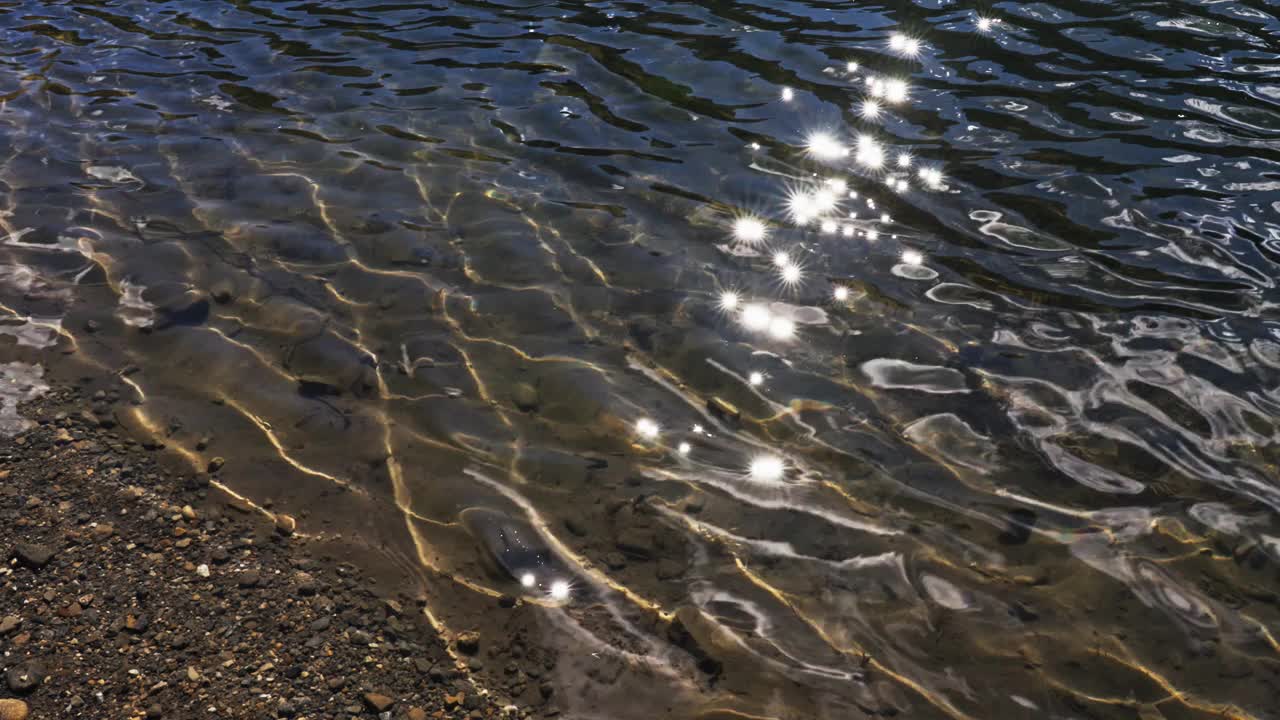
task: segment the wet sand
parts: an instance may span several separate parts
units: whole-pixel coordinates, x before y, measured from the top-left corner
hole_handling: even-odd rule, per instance
[[[557,714],[539,679],[554,662],[540,657],[517,663],[500,690],[485,693],[474,681],[467,665],[479,666],[492,651],[489,638],[469,632],[443,638],[432,625],[421,598],[394,590],[386,563],[360,547],[300,536],[295,518],[256,507],[218,488],[217,473],[195,473],[156,443],[131,436],[113,420],[123,384],[109,376],[58,387],[20,410],[36,424],[17,436],[0,441],[0,546],[6,561],[0,571],[0,699],[0,718],[158,718],[537,717]],[[494,601],[493,614],[520,615],[516,602]],[[512,691],[532,689],[532,704],[512,704]]]

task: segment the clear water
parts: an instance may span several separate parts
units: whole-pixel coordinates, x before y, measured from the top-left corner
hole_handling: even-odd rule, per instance
[[[1280,8],[1269,2],[838,3],[834,2],[0,2],[0,374],[0,429],[21,432],[18,406],[73,360],[121,374],[135,390],[120,419],[198,467],[224,457],[217,481],[263,507],[298,515],[302,532],[334,547],[379,554],[447,632],[478,628],[494,652],[472,678],[499,698],[568,717],[1280,718],[1280,479],[1276,421],[1280,410]],[[499,609],[498,595],[523,596],[522,610]]]

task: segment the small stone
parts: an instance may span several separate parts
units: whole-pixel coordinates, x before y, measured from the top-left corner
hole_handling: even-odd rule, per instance
[[[115,534],[115,529],[113,525],[109,523],[98,523],[93,529],[93,534],[99,539],[105,539],[110,537]]]
[[[197,515],[196,511],[189,505],[184,505],[181,510],[181,515],[188,520],[192,520],[196,519]]]
[[[131,632],[139,634],[145,631],[149,625],[149,618],[145,615],[136,615],[129,614],[126,619],[125,628]]]
[[[478,632],[472,631],[467,631],[458,634],[455,641],[458,651],[470,655],[474,654],[479,651],[480,636]]]
[[[148,720],[160,720],[163,716],[163,709],[157,704],[152,704],[147,709],[145,715]]]
[[[83,608],[78,602],[74,602],[69,605],[58,610],[57,614],[61,617],[66,618],[75,618],[80,616],[83,612]]]
[[[253,588],[258,586],[261,582],[261,576],[259,572],[255,570],[248,570],[240,572],[237,576],[237,583],[240,588]]]
[[[391,708],[395,702],[393,698],[383,694],[372,692],[366,692],[361,696],[366,706],[375,713],[380,713],[385,712]]]
[[[33,569],[42,568],[50,562],[57,552],[53,547],[31,543],[20,543],[15,546],[13,556],[22,564]]]
[[[465,702],[465,693],[460,692],[455,695],[446,694],[444,699],[447,708],[452,709],[457,707]]]
[[[201,678],[201,676],[197,670],[192,666],[188,666],[186,671],[187,679],[193,682],[198,682]]]
[[[10,668],[5,675],[6,683],[11,692],[22,694],[30,692],[37,688],[44,677],[42,668],[34,663],[23,663]]]
[[[531,384],[522,382],[515,385],[512,391],[512,399],[517,408],[525,412],[532,412],[538,409],[539,403],[539,396],[537,390]]]
[[[407,720],[427,720],[428,716],[424,709],[415,706],[408,709],[405,716]]]
[[[206,578],[210,577],[211,572],[209,566],[206,564],[200,564],[196,569],[196,573],[201,577]]]
[[[332,691],[337,691],[342,689],[346,683],[345,677],[341,676],[337,676],[333,677],[330,677],[326,682],[327,687]]]
[[[27,720],[29,714],[29,710],[27,704],[21,700],[13,699],[0,699],[0,720]]]
[[[60,428],[55,435],[55,442],[60,445],[65,445],[74,441],[74,438],[66,428]]]
[[[217,473],[225,464],[225,460],[221,457],[215,457],[207,464],[207,471],[210,473]]]
[[[609,553],[604,556],[604,562],[611,570],[619,570],[625,568],[627,563],[626,558],[622,553],[614,551]]]
[[[18,628],[22,622],[22,620],[19,616],[13,615],[9,615],[0,620],[0,635],[6,635]]]
[[[275,520],[275,525],[277,532],[284,536],[289,536],[294,533],[297,524],[295,518],[286,514],[277,514]]]

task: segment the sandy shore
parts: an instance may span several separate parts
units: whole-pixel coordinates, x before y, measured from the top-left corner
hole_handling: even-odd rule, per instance
[[[478,692],[463,668],[480,639],[464,634],[446,643],[431,626],[418,600],[388,594],[349,563],[333,559],[329,550],[293,533],[293,518],[265,514],[218,489],[208,475],[172,467],[158,447],[143,447],[114,424],[111,409],[120,392],[109,379],[54,390],[22,410],[36,425],[15,437],[0,439],[0,545],[5,561],[0,568],[0,720],[32,718],[476,718],[529,716],[529,712]]]

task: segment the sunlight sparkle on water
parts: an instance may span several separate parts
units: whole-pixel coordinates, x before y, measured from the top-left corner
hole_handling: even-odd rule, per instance
[[[526,572],[520,576],[520,584],[525,588],[533,588],[536,583],[536,578],[534,574],[530,572]]]
[[[774,484],[781,482],[784,476],[786,467],[782,459],[776,456],[768,455],[763,455],[752,458],[748,470],[748,475],[751,480],[759,483]]]
[[[781,100],[785,102],[789,102],[794,99],[794,91],[788,87],[784,87],[781,92]]]
[[[831,219],[824,219],[821,225],[821,230],[823,233],[830,234],[835,233],[837,229],[837,224],[835,220]]]
[[[906,168],[910,166],[912,161],[911,157],[908,153],[904,152],[899,154],[897,159],[897,163],[899,167]]]
[[[909,92],[907,82],[900,80],[889,80],[885,85],[885,96],[888,101],[892,103],[901,103],[906,101]]]
[[[681,442],[678,446],[677,450],[680,455],[686,456],[690,453],[692,448],[689,442]]]
[[[992,29],[993,23],[993,19],[982,17],[977,20],[977,29],[981,32],[988,32]]]
[[[860,164],[873,169],[880,168],[884,162],[884,151],[878,144],[872,144],[859,149],[856,159]]]
[[[739,295],[735,292],[731,291],[723,291],[719,298],[719,305],[722,310],[729,311],[733,310],[739,305],[740,299]]]
[[[550,585],[549,596],[554,600],[559,601],[563,601],[569,598],[571,591],[570,584],[564,580],[556,580]]]
[[[782,317],[774,317],[769,321],[768,330],[770,336],[777,340],[789,340],[795,335],[795,325],[793,321],[788,318]]]
[[[804,189],[797,188],[788,192],[787,203],[787,210],[793,221],[798,225],[807,225],[820,211],[813,196]]]
[[[636,433],[641,437],[648,440],[652,440],[658,437],[660,429],[656,422],[648,418],[644,418],[637,421],[635,427]]]
[[[792,264],[789,255],[783,251],[776,252],[773,257],[773,263],[779,268],[784,268]]]
[[[916,250],[907,250],[902,253],[901,258],[902,263],[911,266],[920,266],[924,261],[924,257],[922,253]]]
[[[857,62],[849,61],[846,66],[846,72],[853,73],[857,71],[859,66]]]
[[[762,373],[757,371],[749,374],[748,380],[749,384],[753,386],[757,386],[761,385],[764,381],[764,377]]]
[[[803,277],[803,271],[798,265],[788,262],[787,264],[780,267],[780,279],[782,284],[789,289],[793,289],[801,284]]]
[[[841,302],[847,301],[849,296],[848,288],[844,286],[837,286],[833,292],[833,296],[836,301]]]
[[[879,103],[873,100],[867,99],[861,105],[860,114],[864,119],[873,120],[879,118],[881,114],[881,107]]]
[[[837,160],[848,155],[849,151],[832,133],[820,131],[809,133],[805,142],[806,151],[812,156],[821,160]]]
[[[920,50],[920,41],[900,33],[894,33],[889,40],[889,48],[906,57],[913,57],[919,54]]]
[[[758,304],[751,304],[744,307],[741,316],[740,320],[743,326],[749,330],[756,331],[761,331],[768,328],[771,320],[771,315],[769,311],[765,306]]]
[[[830,187],[817,190],[813,195],[813,206],[820,212],[829,212],[835,208],[839,200],[838,196]]]
[[[738,242],[752,246],[762,243],[767,238],[768,229],[764,222],[755,216],[743,216],[736,219],[733,224],[733,236]]]
[[[935,168],[921,168],[918,172],[919,178],[932,188],[937,188],[941,186],[943,181],[943,177],[941,172]]]

